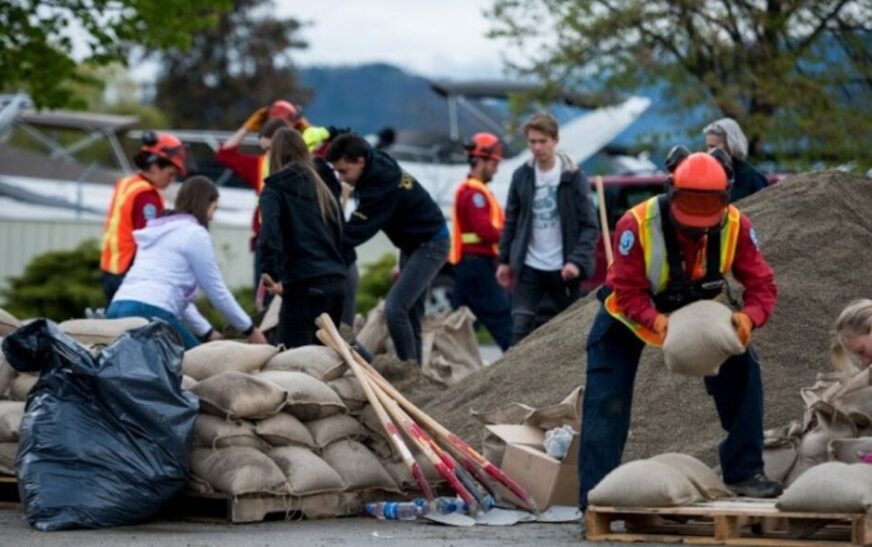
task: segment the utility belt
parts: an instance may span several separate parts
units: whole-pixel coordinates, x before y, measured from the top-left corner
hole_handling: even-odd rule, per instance
[[[726,280],[721,276],[716,278],[704,278],[700,280],[675,282],[669,283],[664,291],[652,297],[655,307],[659,312],[669,314],[689,304],[702,300],[709,300],[717,298],[724,290],[726,286]]]

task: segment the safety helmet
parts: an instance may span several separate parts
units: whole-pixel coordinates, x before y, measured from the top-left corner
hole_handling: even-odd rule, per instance
[[[142,136],[142,146],[139,151],[147,155],[144,161],[148,164],[153,163],[159,159],[163,159],[173,164],[183,177],[186,173],[185,163],[186,157],[186,153],[185,146],[179,138],[167,133],[159,133],[152,131],[145,131]]]
[[[671,211],[676,223],[685,228],[696,230],[712,228],[720,224],[723,220],[725,210],[730,201],[731,179],[731,168],[728,157],[718,157],[720,154],[696,153],[684,155],[682,149],[674,149],[676,157],[670,166],[674,169],[670,179],[668,193]]]
[[[498,137],[490,133],[485,132],[475,133],[470,141],[465,144],[467,154],[470,159],[474,158],[491,159],[499,161],[503,159],[502,152],[502,145]]]
[[[280,118],[284,120],[289,124],[293,125],[302,112],[293,104],[288,101],[282,100],[278,100],[273,102],[268,111],[267,119]]]

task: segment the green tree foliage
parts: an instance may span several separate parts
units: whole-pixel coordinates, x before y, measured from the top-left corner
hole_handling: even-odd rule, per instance
[[[301,24],[293,19],[276,19],[271,0],[236,0],[234,11],[221,16],[215,28],[202,31],[192,36],[192,47],[187,50],[173,50],[162,56],[162,68],[156,88],[156,105],[167,113],[176,128],[225,129],[239,126],[252,111],[277,99],[283,99],[301,102],[308,94],[298,86],[290,56],[291,50],[307,47],[297,36]]]
[[[87,307],[95,308],[104,307],[105,301],[101,286],[99,272],[100,252],[95,240],[88,240],[72,250],[55,251],[39,255],[30,261],[21,276],[9,278],[8,287],[2,291],[3,307],[18,318],[45,317],[56,321],[84,317],[84,312]]]
[[[810,157],[842,161],[867,158],[872,126],[872,4],[867,0],[660,0],[495,0],[489,12],[494,22],[490,35],[506,40],[520,53],[513,65],[520,72],[537,77],[547,86],[578,88],[592,92],[632,92],[646,86],[664,86],[673,113],[703,105],[713,117],[735,117],[749,135],[752,156],[761,154],[763,141],[776,157],[802,150]]]
[[[365,314],[377,305],[380,299],[384,299],[393,283],[393,274],[397,259],[393,253],[385,253],[377,261],[363,266],[364,271],[360,279],[356,299],[356,312]]]
[[[187,48],[193,34],[214,24],[219,13],[230,8],[231,0],[201,0],[197,2],[166,0],[59,0],[48,2],[37,0],[0,0],[0,86],[7,90],[25,89],[39,107],[83,106],[83,101],[77,98],[73,88],[76,83],[98,83],[78,71],[80,65],[101,66],[115,62],[126,63],[132,47],[141,46],[147,51],[169,48]]]

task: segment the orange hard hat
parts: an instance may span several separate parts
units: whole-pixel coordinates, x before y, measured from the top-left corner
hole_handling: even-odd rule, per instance
[[[300,110],[295,105],[288,101],[282,100],[274,101],[268,110],[267,119],[280,118],[284,120],[289,124],[293,124],[300,115]]]
[[[150,164],[158,158],[168,161],[174,165],[178,171],[180,175],[184,176],[186,172],[185,164],[186,154],[185,146],[179,138],[167,133],[157,133],[153,131],[146,131],[142,137],[143,146],[139,149],[153,157],[147,160]]]
[[[490,133],[484,132],[474,134],[471,141],[465,145],[467,151],[467,155],[471,158],[476,158],[491,159],[499,161],[503,159],[502,152],[502,145],[498,137]]]
[[[706,153],[693,153],[682,160],[674,170],[670,192],[670,203],[673,216],[678,224],[687,228],[698,229],[710,228],[718,225],[722,222],[725,209],[729,203],[730,180],[724,166],[714,157]]]

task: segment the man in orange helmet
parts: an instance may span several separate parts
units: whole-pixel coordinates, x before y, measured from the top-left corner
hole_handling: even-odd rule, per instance
[[[667,193],[645,201],[627,212],[617,224],[618,252],[598,296],[603,303],[587,338],[587,369],[579,461],[581,508],[586,509],[588,493],[602,478],[620,464],[630,423],[633,386],[641,352],[645,345],[661,347],[668,325],[668,314],[692,302],[718,297],[726,286],[724,276],[730,274],[745,287],[743,308],[732,315],[735,329],[747,351],[724,362],[717,376],[705,377],[706,390],[712,396],[727,436],[718,449],[725,482],[738,495],[773,498],[781,493],[781,483],[767,479],[763,471],[763,395],[759,364],[750,343],[752,329],[764,326],[774,308],[777,293],[772,270],[760,253],[757,237],[749,219],[729,202],[732,172],[729,157],[721,151],[690,154],[685,147],[675,147],[667,160],[667,167],[672,174]]]
[[[171,134],[148,131],[143,134],[141,147],[133,159],[133,163],[140,171],[117,181],[107,215],[101,247],[101,283],[108,306],[134,259],[136,248],[133,231],[144,228],[147,222],[161,215],[165,207],[165,201],[161,191],[168,187],[178,176],[185,175],[185,149],[183,143]]]
[[[503,351],[511,345],[512,337],[511,309],[508,294],[496,281],[497,258],[499,254],[498,245],[506,215],[487,185],[492,179],[502,158],[502,145],[495,135],[483,132],[475,134],[466,148],[471,169],[468,178],[460,184],[456,190],[452,216],[452,237],[449,261],[454,267],[453,303],[455,307],[467,305],[486,328]]]

